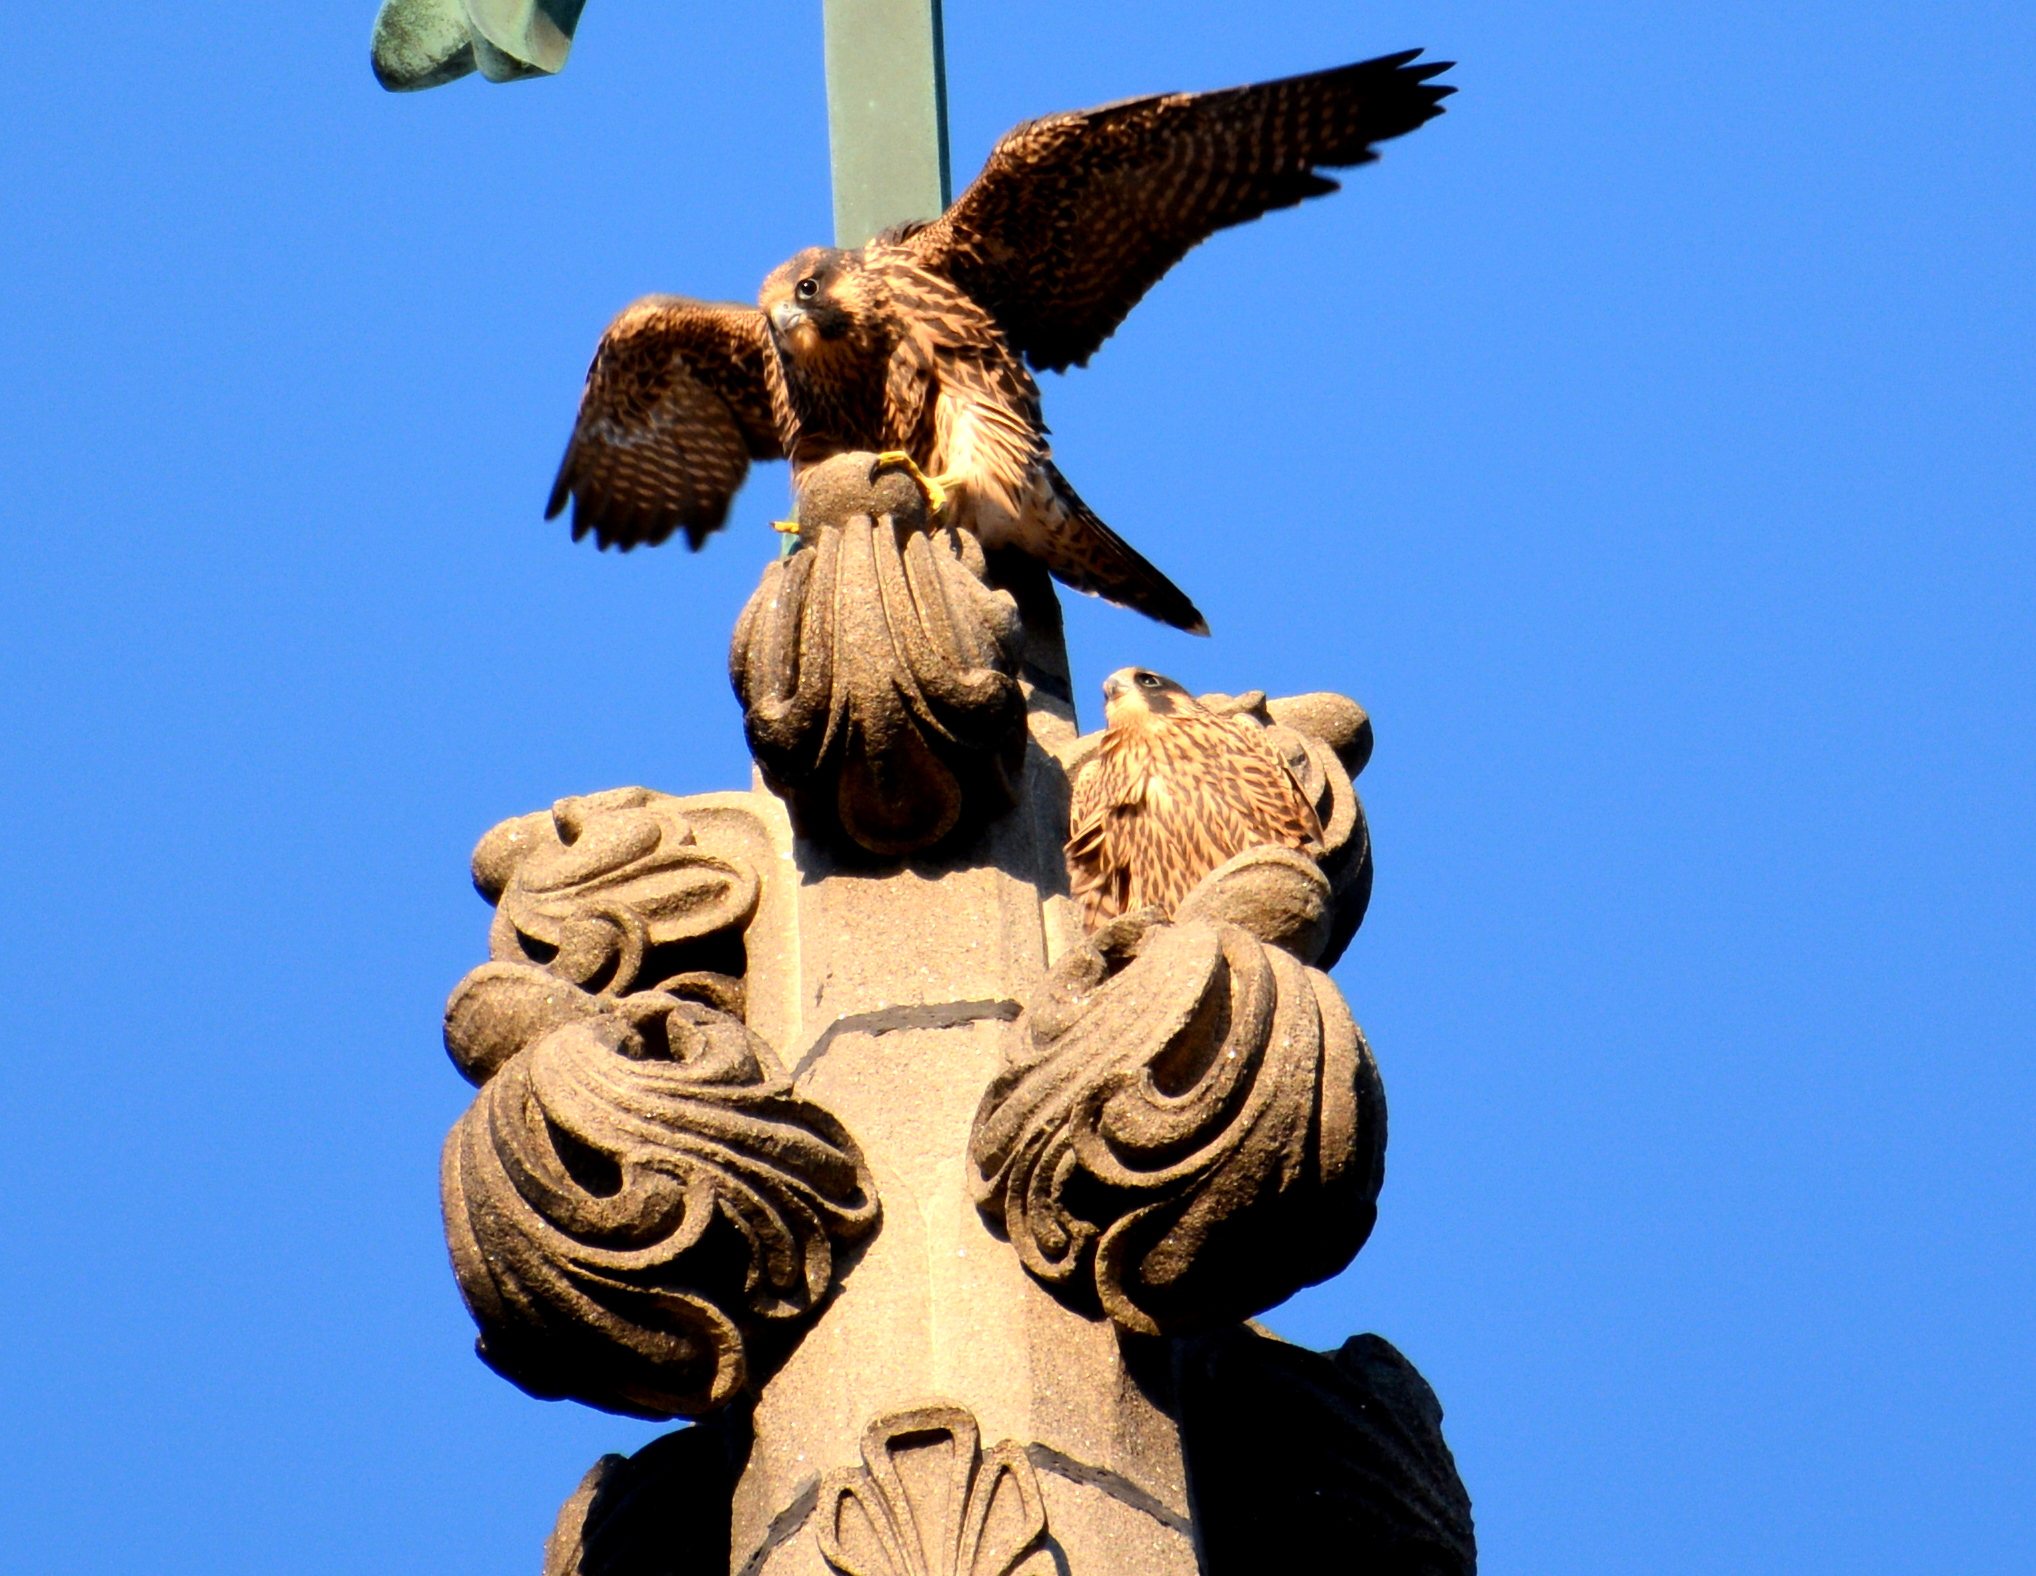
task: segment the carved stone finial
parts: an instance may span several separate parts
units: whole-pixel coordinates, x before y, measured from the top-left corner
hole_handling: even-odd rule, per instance
[[[853,868],[841,806],[892,810],[871,785],[900,761],[932,760],[960,826],[999,801],[980,791],[1003,746],[969,753],[935,713],[892,616],[1004,608],[971,541],[872,516],[833,523],[823,507],[808,520],[801,596],[752,604],[746,623],[790,617],[818,655],[793,642],[787,697],[836,664],[841,628],[876,609],[889,689],[831,676],[806,719],[827,797],[801,814],[836,817],[830,847],[796,837],[783,795],[605,792],[502,823],[475,849],[474,881],[496,907],[489,951],[447,1003],[446,1047],[480,1093],[447,1142],[443,1177],[447,1238],[485,1360],[529,1392],[642,1416],[710,1418],[627,1461],[606,1458],[562,1511],[547,1557],[550,1576],[738,1569],[747,1576],[1050,1576],[1051,1571],[1176,1576],[1254,1568],[1257,1493],[1229,1493],[1243,1402],[1229,1372],[1197,1369],[1208,1333],[1340,1270],[1369,1234],[1382,1169],[1385,1107],[1370,1055],[1336,988],[1307,962],[1334,954],[1362,912],[1370,854],[1350,774],[1362,765],[1369,725],[1341,696],[1208,698],[1212,710],[1266,734],[1319,817],[1322,845],[1244,847],[1162,914],[1148,909],[1080,939],[1054,895],[1066,812],[1060,760],[1078,766],[1054,624],[1011,578],[1024,615],[981,671],[1031,705],[1020,811],[901,870]],[[1339,1380],[1306,1386],[1297,1415],[1324,1441],[1306,1506],[1331,1543],[1433,1576],[1472,1576],[1440,1437],[1396,1367],[1338,1362]],[[917,520],[909,476],[833,478]],[[862,604],[841,592],[853,548],[881,594]],[[877,715],[898,723],[884,751],[847,750]],[[915,1407],[928,1381],[965,1404]],[[1016,1438],[983,1450],[976,1416]],[[894,1208],[878,1235],[878,1178]]]
[[[865,1431],[861,1445],[862,1469],[829,1473],[822,1479],[817,1506],[818,1546],[829,1567],[842,1576],[1013,1576],[1046,1534],[1046,1517],[1034,1469],[1020,1444],[1007,1440],[983,1452],[975,1418],[964,1407],[932,1405],[877,1418]]]
[[[747,739],[764,777],[787,801],[802,834],[838,850],[892,858],[930,848],[961,827],[991,820],[1014,805],[1027,740],[1025,699],[1018,677],[1026,637],[1012,596],[987,585],[983,550],[965,531],[929,524],[924,500],[911,477],[895,470],[871,475],[871,455],[839,455],[808,473],[800,494],[801,548],[769,567],[738,622],[730,654],[731,679],[744,708]]]
[[[1261,875],[1266,854],[1306,867],[1284,850],[1254,850],[1217,873],[1183,903],[1180,922],[1165,924],[1151,909],[1110,924],[1059,960],[1029,1011],[1020,1050],[984,1095],[970,1149],[980,1210],[1012,1242],[1032,1276],[1073,1306],[1098,1309],[1127,1330],[1177,1335],[1249,1316],[1344,1268],[1370,1232],[1383,1169],[1385,1114],[1382,1087],[1364,1039],[1329,979],[1225,917],[1225,880]],[[1233,906],[1264,911],[1263,893],[1248,892]]]

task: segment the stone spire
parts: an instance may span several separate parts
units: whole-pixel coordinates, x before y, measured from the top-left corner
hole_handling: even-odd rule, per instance
[[[730,664],[758,774],[751,790],[676,798],[638,787],[573,799],[494,828],[475,851],[475,883],[495,907],[489,960],[459,984],[446,1010],[447,1048],[481,1092],[446,1144],[447,1238],[486,1362],[527,1390],[637,1416],[699,1419],[629,1459],[604,1457],[563,1510],[547,1556],[552,1576],[698,1571],[739,1576],[1242,1576],[1318,1546],[1382,1570],[1458,1575],[1475,1569],[1468,1510],[1429,1390],[1388,1344],[1360,1336],[1332,1358],[1289,1347],[1240,1322],[1344,1267],[1368,1235],[1384,1168],[1385,1100],[1369,1049],[1323,965],[1351,939],[1370,891],[1370,845],[1352,780],[1371,748],[1364,712],[1342,697],[1205,696],[1210,709],[1266,734],[1320,814],[1320,850],[1248,849],[1213,871],[1171,916],[1147,909],[1086,935],[1066,890],[1067,786],[1096,743],[1077,734],[1057,604],[1042,572],[930,520],[912,479],[849,454],[807,475],[798,548],[768,569],[736,628]]]

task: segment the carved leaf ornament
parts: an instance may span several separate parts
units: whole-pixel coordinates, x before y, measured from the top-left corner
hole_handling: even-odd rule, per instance
[[[851,1138],[824,1110],[793,1095],[768,1046],[742,1023],[742,981],[713,971],[680,971],[649,989],[631,989],[647,957],[746,919],[757,898],[754,872],[695,846],[676,801],[630,789],[575,802],[552,820],[527,816],[494,829],[476,852],[477,882],[514,907],[507,931],[498,911],[495,960],[464,979],[446,1008],[447,1049],[482,1091],[447,1139],[441,1182],[448,1244],[485,1361],[526,1390],[642,1417],[696,1416],[727,1403],[749,1380],[757,1340],[782,1341],[828,1294],[839,1253],[876,1226],[875,1186]],[[532,937],[557,947],[549,967],[528,960]]]
[[[1074,1307],[1103,1312],[1128,1331],[1172,1336],[1250,1316],[1343,1269],[1370,1233],[1383,1172],[1386,1108],[1371,1052],[1332,982],[1260,934],[1318,936],[1329,897],[1326,881],[1299,855],[1267,848],[1244,853],[1201,883],[1169,925],[1150,909],[1109,924],[1060,959],[1029,1012],[1020,1052],[985,1092],[970,1146],[979,1209],[1015,1246],[1031,1275]]]
[[[862,1469],[828,1474],[821,1482],[817,1507],[819,1548],[829,1567],[842,1576],[1010,1576],[1039,1544],[1046,1531],[1046,1519],[1034,1469],[1019,1444],[1008,1440],[982,1451],[974,1417],[961,1407],[934,1405],[879,1418],[866,1429],[861,1443]]]
[[[753,756],[773,788],[786,798],[802,834],[842,851],[890,858],[932,847],[961,825],[989,820],[1014,805],[1027,740],[1025,699],[1017,678],[1024,637],[1014,598],[987,585],[983,550],[967,532],[928,525],[923,501],[909,476],[887,471],[868,481],[869,455],[846,455],[810,472],[800,497],[802,548],[770,566],[737,623],[729,665]]]

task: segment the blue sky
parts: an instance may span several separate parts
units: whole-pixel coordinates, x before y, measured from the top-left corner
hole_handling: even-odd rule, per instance
[[[2031,549],[2036,10],[2013,4],[1197,4],[947,1],[956,173],[1020,118],[1149,90],[1220,86],[1420,44],[1461,62],[1451,111],[1324,201],[1214,240],[1160,286],[1086,371],[1043,381],[1062,466],[1096,508],[1198,599],[1217,634],[1201,643],[1089,602],[1069,607],[1078,685],[1136,660],[1202,688],[1343,689],[1373,711],[1377,900],[1337,976],[1380,1055],[1394,1133],[1379,1230],[1353,1269],[1271,1320],[1315,1345],[1377,1329],[1432,1378],[1477,1509],[1486,1573],[2013,1573],[2036,1569],[2036,1097],[2031,1015],[2036,552]],[[391,98],[367,73],[368,0],[310,6],[44,6],[15,30],[0,188],[0,392],[7,413],[0,563],[0,980],[9,1048],[0,1306],[0,1472],[11,1567],[48,1572],[532,1572],[554,1509],[592,1459],[657,1430],[520,1396],[474,1361],[435,1218],[436,1148],[468,1094],[436,1043],[442,998],[485,945],[465,855],[497,818],[619,783],[695,792],[746,780],[724,649],[784,503],[783,468],[762,470],[709,550],[598,556],[538,517],[593,341],[618,306],[652,288],[736,299],[829,224],[818,6],[593,0],[562,78]]]

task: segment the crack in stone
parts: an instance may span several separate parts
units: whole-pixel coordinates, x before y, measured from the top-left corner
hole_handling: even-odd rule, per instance
[[[796,1535],[804,1526],[817,1507],[820,1479],[818,1473],[807,1476],[793,1500],[773,1518],[764,1539],[741,1568],[738,1576],[757,1576],[775,1550]]]
[[[1190,1520],[1167,1507],[1163,1502],[1128,1478],[1111,1470],[1077,1460],[1043,1443],[1034,1442],[1025,1446],[1025,1453],[1036,1469],[1050,1472],[1068,1481],[1095,1488],[1112,1498],[1151,1517],[1184,1538],[1193,1538],[1194,1531]]]
[[[1020,1002],[1007,998],[910,1004],[845,1016],[831,1023],[799,1058],[790,1077],[795,1085],[842,1033],[859,1033],[875,1036],[913,1029],[943,1029],[983,1021],[1014,1022],[1023,1011]]]

